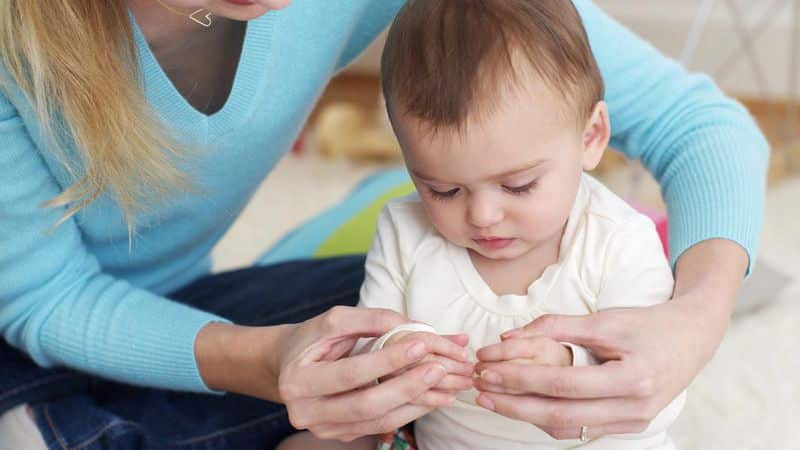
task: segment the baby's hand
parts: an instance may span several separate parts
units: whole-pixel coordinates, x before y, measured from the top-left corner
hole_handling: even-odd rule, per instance
[[[504,339],[501,343],[488,346],[478,351],[480,352],[492,352],[494,356],[500,356],[494,360],[514,361],[520,363],[553,366],[571,366],[573,362],[573,357],[572,350],[567,346],[546,336],[529,336],[524,337]]]
[[[432,354],[428,356],[415,365],[407,367],[400,371],[379,380],[384,381],[421,364],[435,362],[443,366],[448,374],[431,390],[445,396],[451,397],[460,391],[471,389],[473,385],[472,375],[475,367],[469,361],[465,347],[469,338],[465,335],[442,335],[426,332],[399,332],[386,341],[384,348],[398,343],[412,341],[423,341],[430,350]]]

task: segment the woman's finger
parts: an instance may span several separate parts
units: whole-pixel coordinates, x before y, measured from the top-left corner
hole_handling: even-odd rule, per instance
[[[511,361],[505,362],[480,363],[476,365],[476,371],[485,382],[515,391],[538,395],[568,399],[589,399],[619,397],[646,397],[653,394],[654,374],[647,370],[635,367],[632,363],[620,361],[610,361],[594,366],[570,367],[544,366],[524,364]]]
[[[438,390],[431,389],[427,391],[410,403],[415,405],[428,407],[434,409],[449,406],[455,401],[455,394]]]
[[[299,367],[290,367],[285,371],[286,375],[281,377],[279,388],[284,399],[310,398],[336,394],[351,391],[417,362],[423,359],[429,352],[424,342],[416,341],[409,341],[390,346],[378,351],[354,356],[323,364],[316,364]]]
[[[455,334],[453,335],[439,335],[442,337],[454,343],[459,346],[463,347],[467,345],[470,337],[466,334]]]
[[[441,390],[462,390],[471,388],[474,370],[473,365],[457,361],[447,358],[435,355],[427,355],[419,364],[435,363],[441,365],[446,369],[448,374],[435,388]],[[404,367],[396,372],[380,379],[381,383],[387,381],[408,371],[411,367]]]
[[[584,434],[587,439],[591,440],[610,435],[629,434],[640,433],[646,430],[651,422],[644,420],[633,421],[603,424],[588,426]],[[576,427],[562,428],[539,427],[543,431],[555,439],[563,440],[570,439],[579,439],[581,435],[581,426]]]
[[[417,340],[425,343],[430,352],[436,354],[453,359],[457,361],[468,362],[468,355],[466,349],[462,346],[455,343],[451,340],[436,334],[425,332],[412,332],[402,337],[399,341],[404,342],[410,340]]]
[[[484,379],[480,378],[473,379],[473,384],[476,389],[483,392],[512,395],[530,395],[529,393],[522,391],[505,387],[501,385],[498,385],[486,382]]]
[[[510,338],[498,343],[487,346],[478,350],[476,355],[479,360],[488,362],[493,361],[506,361],[516,359],[536,359],[534,358],[545,356],[546,352],[550,351],[553,344],[558,345],[562,345],[549,338],[542,336],[538,336],[530,337],[524,336],[518,337]]]
[[[380,417],[397,408],[416,399],[426,391],[437,385],[446,375],[446,370],[438,364],[423,364],[385,382],[352,392],[339,395],[316,399],[311,408],[316,419],[308,419],[314,423],[348,423],[368,421]]]
[[[629,330],[633,327],[624,321],[624,307],[614,310],[605,310],[597,313],[586,315],[563,315],[549,314],[541,316],[524,327],[506,332],[500,336],[504,339],[545,335],[557,341],[568,342],[598,351],[613,351],[609,343],[624,341],[618,338],[619,330]]]
[[[362,308],[343,306],[335,306],[317,318],[322,320],[323,333],[326,337],[343,336],[375,337],[383,334],[395,327],[408,322],[407,318],[396,312],[388,309],[374,308]]]
[[[509,395],[482,392],[476,400],[479,405],[507,417],[531,423],[537,426],[555,429],[574,429],[583,426],[595,427],[601,425],[616,423],[648,421],[652,419],[653,413],[643,406],[643,402],[617,398],[610,399],[576,400],[554,399],[545,397]]]

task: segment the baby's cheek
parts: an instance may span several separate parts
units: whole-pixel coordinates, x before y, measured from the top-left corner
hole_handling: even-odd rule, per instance
[[[462,221],[454,214],[447,214],[441,213],[431,218],[431,221],[437,231],[438,232],[449,241],[463,246],[461,227]]]

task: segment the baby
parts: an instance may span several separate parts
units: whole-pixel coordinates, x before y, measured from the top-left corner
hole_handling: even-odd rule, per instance
[[[360,304],[366,307],[391,308],[420,324],[402,327],[369,344],[367,351],[414,338],[413,333],[468,334],[470,360],[478,349],[499,342],[501,333],[526,325],[543,314],[589,314],[605,308],[649,306],[669,300],[673,286],[672,274],[653,224],[584,171],[595,169],[609,141],[610,127],[603,83],[579,16],[570,1],[559,0],[410,0],[398,15],[390,31],[382,62],[383,86],[390,118],[402,147],[406,164],[418,194],[389,203],[379,216],[377,235],[368,254]],[[476,405],[477,390],[467,389],[458,392],[452,405],[434,411],[415,421],[416,446],[422,450],[505,449],[674,449],[665,430],[680,412],[685,394],[673,401],[642,434],[557,441],[531,424],[509,419]],[[597,363],[583,347],[542,338],[520,358],[520,363],[547,365],[585,365]],[[306,441],[305,448],[376,448],[374,438],[351,444]]]

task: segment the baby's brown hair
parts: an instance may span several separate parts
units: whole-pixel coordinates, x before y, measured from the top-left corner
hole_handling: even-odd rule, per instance
[[[423,121],[434,129],[444,126],[460,126],[474,114],[490,112],[498,106],[493,102],[504,89],[521,87],[531,73],[564,97],[574,117],[582,126],[604,94],[604,85],[580,17],[570,0],[408,0],[395,19],[389,32],[381,63],[383,86],[387,104]]]

